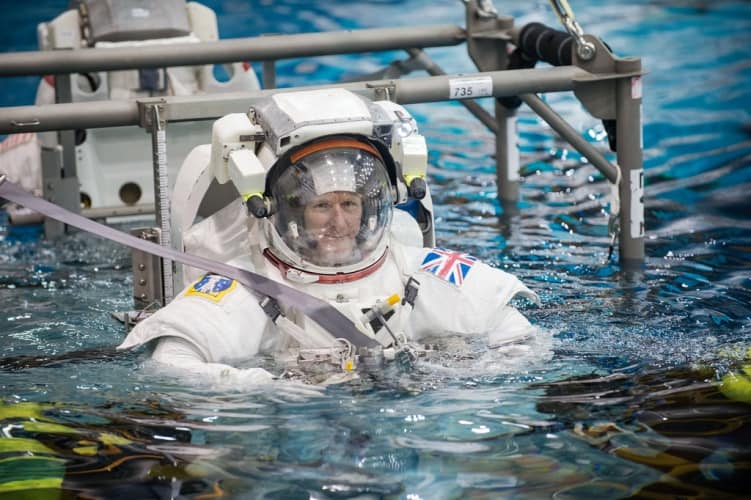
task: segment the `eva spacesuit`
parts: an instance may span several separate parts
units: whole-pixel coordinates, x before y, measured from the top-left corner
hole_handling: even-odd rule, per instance
[[[433,227],[421,226],[398,206],[410,198],[425,199],[424,174],[427,162],[425,146],[406,110],[392,103],[373,103],[342,89],[279,93],[254,107],[247,117],[250,130],[238,136],[264,139],[241,149],[232,141],[222,143],[223,154],[214,158],[218,180],[232,180],[246,202],[236,201],[222,211],[235,221],[236,232],[248,237],[233,238],[230,263],[294,287],[329,303],[350,319],[363,334],[377,340],[387,353],[445,334],[486,334],[491,347],[527,338],[533,330],[526,318],[508,303],[515,295],[536,296],[515,277],[463,253],[420,245],[404,234],[421,237]],[[134,327],[120,348],[129,348],[157,340],[153,359],[235,384],[261,382],[273,376],[261,368],[239,369],[234,366],[260,353],[274,353],[290,362],[320,364],[333,360],[332,365],[350,370],[357,357],[352,347],[287,304],[277,309],[233,280],[209,273],[194,281],[168,305]],[[236,158],[228,151],[227,144],[235,144]],[[211,151],[221,148],[215,140]]]

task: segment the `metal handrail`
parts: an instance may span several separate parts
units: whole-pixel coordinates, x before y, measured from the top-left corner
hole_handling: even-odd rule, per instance
[[[228,63],[242,61],[260,61],[343,54],[458,45],[466,41],[466,32],[462,27],[452,25],[420,26],[353,30],[347,31],[264,36],[214,41],[150,46],[20,52],[0,54],[0,77],[77,73],[86,72]]]
[[[180,97],[172,96],[124,101],[103,101],[68,103],[32,106],[9,107],[0,109],[0,133],[35,132],[135,125],[143,125],[141,109],[144,105],[160,103],[166,110],[163,119],[169,122],[211,120],[239,110],[245,110],[257,100],[270,94],[294,90],[334,87],[344,88],[374,98],[379,90],[388,89],[393,100],[401,104],[409,104],[446,101],[450,100],[450,80],[457,75],[441,75],[395,80],[343,83],[239,93],[210,94]],[[486,77],[492,80],[493,96],[501,97],[526,93],[572,91],[577,81],[595,81],[600,77],[575,66],[562,66],[549,68],[496,71],[461,75],[461,77]]]

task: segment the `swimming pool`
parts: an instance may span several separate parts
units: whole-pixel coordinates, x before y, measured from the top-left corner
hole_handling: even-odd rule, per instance
[[[67,492],[106,497],[150,498],[227,496],[233,498],[495,498],[667,496],[726,496],[748,494],[750,406],[721,393],[718,382],[741,369],[750,342],[751,178],[751,3],[738,1],[692,2],[637,1],[632,3],[571,1],[582,28],[607,40],[616,54],[641,56],[644,69],[644,148],[647,257],[643,271],[622,271],[607,258],[607,184],[528,110],[519,112],[524,184],[520,213],[503,213],[496,200],[493,137],[457,104],[410,105],[431,150],[429,175],[436,205],[438,240],[516,274],[542,296],[542,306],[523,310],[543,331],[534,352],[513,359],[485,353],[474,344],[461,360],[446,356],[420,365],[415,373],[386,372],[356,384],[328,388],[321,398],[300,398],[293,394],[220,392],[150,375],[140,353],[111,356],[105,348],[119,343],[125,333],[109,312],[130,308],[129,251],[78,233],[58,242],[39,241],[37,228],[11,228],[0,218],[0,330],[2,354],[0,418],[5,439],[0,440],[0,481],[58,478]],[[459,1],[411,2],[262,2],[249,13],[245,2],[204,2],[217,10],[223,37],[383,26],[386,19],[398,25],[464,22]],[[302,85],[377,70],[400,53],[285,61],[278,66],[279,85]],[[2,45],[8,50],[32,50],[36,22],[49,19],[68,4],[48,1],[26,11],[14,10],[2,21]],[[567,94],[548,94],[547,100],[603,150],[607,147],[602,127]],[[497,10],[517,17],[517,24],[535,21],[558,26],[546,1],[519,7],[496,1]],[[29,104],[33,99],[34,79],[0,80],[3,105]],[[449,72],[473,71],[462,47],[427,50]],[[36,459],[19,460],[29,450]]]

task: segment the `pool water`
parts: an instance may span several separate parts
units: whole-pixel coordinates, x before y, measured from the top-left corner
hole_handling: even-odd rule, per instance
[[[359,382],[330,387],[315,397],[276,387],[249,392],[219,390],[156,374],[142,352],[112,354],[125,330],[109,313],[131,308],[130,251],[81,233],[53,242],[41,240],[38,228],[11,227],[0,214],[0,422],[0,497],[28,494],[30,498],[218,498],[608,498],[743,497],[751,493],[746,477],[751,464],[751,383],[743,371],[751,341],[751,37],[751,3],[742,1],[570,1],[583,30],[604,38],[618,56],[641,56],[644,69],[644,134],[646,261],[643,270],[625,271],[608,258],[608,183],[525,107],[518,111],[523,181],[519,213],[502,210],[496,199],[493,136],[457,103],[410,105],[430,148],[429,179],[436,207],[437,240],[443,245],[467,252],[517,275],[543,298],[540,306],[519,305],[541,332],[529,353],[487,353],[477,340],[418,364],[412,373],[392,369],[367,375]],[[217,11],[222,37],[421,24],[465,24],[461,1],[304,2],[295,0],[249,3],[229,0],[203,2]],[[308,85],[376,71],[403,53],[280,61],[277,74],[279,86]],[[28,8],[4,9],[0,42],[6,51],[35,49],[35,25],[65,9],[67,2],[46,0]],[[587,114],[569,93],[548,94],[544,98],[598,148],[610,155],[602,125]],[[517,17],[517,26],[536,21],[559,26],[547,2],[494,2],[499,12]],[[0,79],[0,99],[5,106],[33,103],[36,78]],[[448,73],[474,71],[463,46],[427,50]]]

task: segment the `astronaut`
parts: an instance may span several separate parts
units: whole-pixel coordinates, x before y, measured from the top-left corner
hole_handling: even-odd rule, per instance
[[[235,210],[233,231],[221,230],[216,235],[232,233],[221,253],[228,262],[322,299],[350,319],[361,334],[377,342],[387,360],[407,351],[413,358],[422,341],[449,335],[486,335],[489,349],[526,339],[535,332],[530,322],[508,302],[518,294],[536,301],[536,295],[512,275],[492,267],[465,253],[434,247],[430,195],[425,183],[427,149],[414,120],[402,106],[386,101],[369,101],[342,88],[278,93],[255,105],[249,113],[231,115],[215,122],[211,152],[212,171],[219,182],[233,182],[244,199],[224,210]],[[247,362],[267,353],[289,365],[353,372],[359,362],[356,346],[308,318],[291,304],[273,304],[230,279],[208,273],[186,287],[172,302],[135,326],[119,348],[130,348],[155,341],[152,359],[194,374],[239,386],[267,382],[277,376],[260,367],[247,367]],[[212,235],[201,235],[200,241],[211,241]]]

